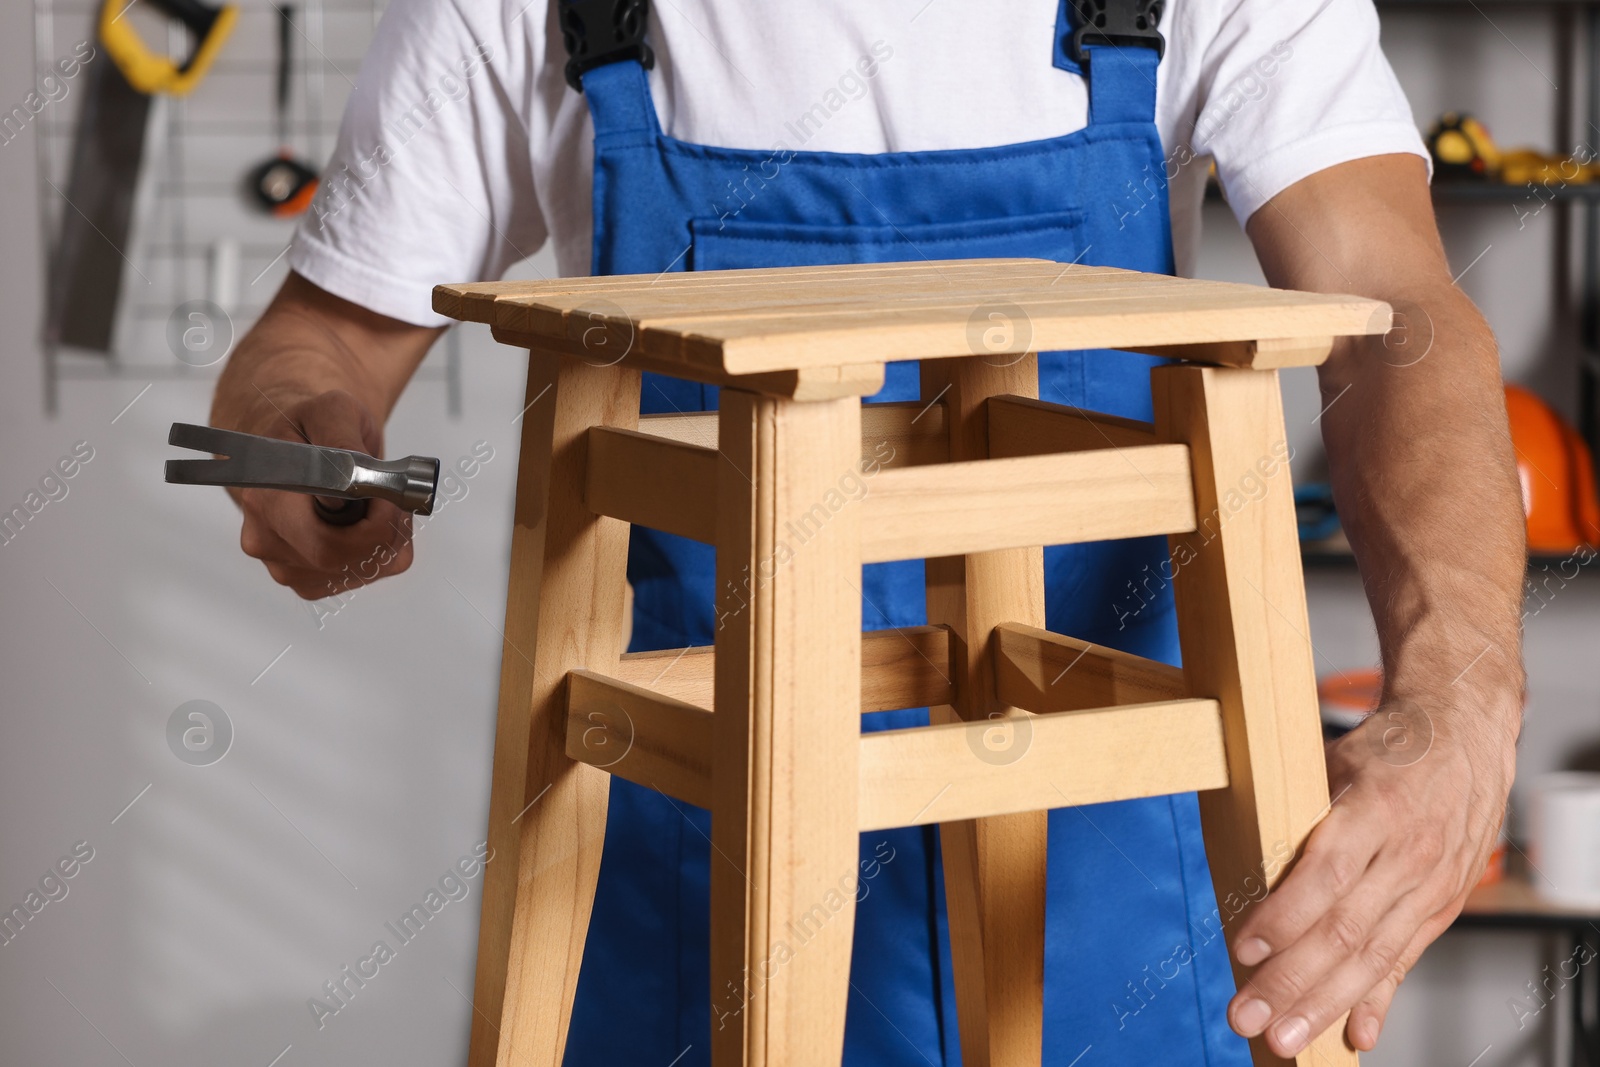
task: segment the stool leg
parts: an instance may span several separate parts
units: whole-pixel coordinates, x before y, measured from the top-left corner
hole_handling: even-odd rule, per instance
[[[1230,787],[1199,794],[1205,840],[1222,924],[1230,931],[1280,878],[1329,803],[1314,673],[1280,395],[1276,372],[1179,365],[1159,368],[1152,375],[1157,432],[1165,440],[1189,444],[1196,490],[1197,532],[1172,537],[1173,571],[1186,682],[1192,695],[1216,698],[1221,704],[1230,777]],[[1358,1058],[1345,1042],[1343,1017],[1291,1062],[1301,1067],[1351,1067]],[[1259,1038],[1251,1042],[1255,1065],[1285,1064]],[[1240,989],[1249,982],[1252,969],[1233,964]]]
[[[724,388],[721,398],[718,500],[717,611],[711,876],[712,1063],[717,1067],[836,1067],[841,1061],[859,867],[857,780],[860,691],[860,404],[856,398],[798,403]]]
[[[1048,812],[1039,811],[941,824],[941,841],[963,1063],[968,1067],[1027,1067],[1041,1062]],[[933,721],[980,720],[1007,713],[996,701],[990,638],[996,625],[1008,622],[1044,627],[1043,549],[1025,548],[926,560],[928,621],[951,627],[957,706],[932,709]],[[1030,355],[1010,366],[998,366],[979,358],[924,361],[921,368],[923,398],[941,398],[948,411],[950,461],[978,460],[988,457],[987,398],[997,395],[1037,396],[1036,359]],[[1024,753],[983,753],[983,758],[1019,759]]]
[[[598,874],[608,802],[609,775],[565,756],[565,674],[582,666],[612,674],[621,649],[628,524],[594,515],[584,506],[587,430],[590,425],[637,426],[639,373],[620,367],[597,368],[537,351],[531,354],[519,462],[488,832],[491,858],[485,869],[469,1067],[560,1067]]]

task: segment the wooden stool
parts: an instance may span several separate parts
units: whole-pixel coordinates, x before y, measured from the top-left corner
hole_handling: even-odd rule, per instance
[[[1027,260],[970,260],[440,286],[433,303],[443,315],[491,324],[497,340],[531,350],[515,510],[470,1067],[560,1067],[600,863],[611,773],[713,812],[711,883],[712,1050],[716,1067],[834,1067],[842,1057],[860,832],[940,822],[963,1055],[967,1067],[1038,1065],[1041,1056],[1047,809],[1198,790],[1216,895],[1231,926],[1274,883],[1329,805],[1276,367],[1321,363],[1336,336],[1386,332],[1390,309],[1376,302]],[[1169,534],[1184,664],[1182,670],[1045,631],[1042,545]],[[716,545],[719,627],[715,647],[624,655],[625,558],[631,522]],[[1154,370],[1155,425],[1038,401],[1035,351],[1113,347],[1195,360]],[[926,557],[928,627],[861,633],[863,563]],[[719,412],[638,417],[641,370],[724,386]],[[921,359],[922,402],[861,405],[884,382],[884,361]],[[856,712],[926,706],[935,725],[862,734]],[[1339,1022],[1293,1061],[1304,1067],[1355,1064]],[[811,933],[800,953],[785,943],[792,922]],[[1255,1040],[1256,1064],[1284,1063]]]

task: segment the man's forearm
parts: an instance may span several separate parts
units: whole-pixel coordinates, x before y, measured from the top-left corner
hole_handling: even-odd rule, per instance
[[[1387,300],[1396,312],[1388,335],[1341,340],[1320,372],[1323,411],[1320,416],[1339,513],[1355,551],[1379,632],[1389,693],[1397,697],[1471,690],[1481,697],[1493,694],[1510,721],[1521,708],[1520,607],[1525,566],[1524,518],[1506,421],[1498,351],[1484,318],[1454,283],[1437,233],[1423,162],[1411,156],[1382,156],[1343,164],[1291,186],[1252,216],[1247,227],[1271,285]]]
[[[291,275],[266,312],[240,343],[219,378],[211,412],[212,424],[258,434],[283,426],[284,412],[295,403],[336,389],[352,394],[382,425],[439,331],[412,326],[379,316],[328,294],[296,275]]]
[[[1469,676],[1476,693],[1497,695],[1507,728],[1515,731],[1523,679],[1520,651],[1520,610],[1525,564],[1524,519],[1493,335],[1475,307],[1453,284],[1375,293],[1396,307],[1396,329],[1387,336],[1350,341],[1337,349],[1321,372],[1323,430],[1339,514],[1355,551],[1382,645],[1387,695],[1396,698],[1442,693]]]

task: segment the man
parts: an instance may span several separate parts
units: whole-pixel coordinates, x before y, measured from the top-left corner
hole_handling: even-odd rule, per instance
[[[1207,160],[1211,159],[1272,285],[1381,298],[1399,310],[1390,336],[1342,342],[1320,372],[1330,473],[1382,640],[1386,709],[1327,751],[1334,803],[1282,885],[1230,933],[1235,958],[1258,969],[1246,990],[1233,991],[1190,795],[1052,813],[1045,1062],[1068,1064],[1089,1045],[1102,1062],[1247,1063],[1247,1035],[1290,1057],[1349,1010],[1348,1040],[1370,1050],[1403,975],[1457,913],[1495,838],[1512,776],[1523,680],[1518,639],[1524,536],[1493,339],[1481,317],[1452,282],[1432,216],[1425,152],[1385,59],[1370,1],[1174,0],[1160,19],[1165,51],[1150,33],[1078,34],[1077,15],[1040,0],[791,5],[667,0],[645,24],[655,63],[646,76],[638,41],[567,78],[554,10],[523,0],[395,0],[363,69],[324,188],[290,255],[294,273],[228,365],[212,413],[216,425],[379,452],[384,419],[443,324],[428,308],[433,283],[494,277],[550,240],[563,273],[635,273],[801,263],[1018,255],[1181,273],[1193,264]],[[616,781],[597,899],[568,1046],[568,1063],[706,1062],[706,817]],[[863,840],[863,881],[846,1040],[846,1063],[958,1062],[936,835],[914,828]],[[1048,550],[1050,627],[1152,657],[1176,658],[1169,590],[1129,611],[1126,586],[1165,551],[1152,540]],[[384,504],[347,529],[321,524],[304,497],[246,490],[242,547],[303,598],[326,596],[344,566],[390,548],[385,576],[406,570],[413,552],[402,516]],[[630,547],[635,649],[710,643],[709,549],[635,528]],[[1120,354],[1041,353],[1042,398],[1148,418],[1148,360]],[[868,568],[862,612],[869,628],[921,621],[921,564]],[[714,407],[715,391],[647,375],[646,411]],[[896,365],[880,400],[915,396],[915,369]],[[1138,21],[1136,0],[1110,0],[1112,26]],[[886,725],[927,721],[905,711]]]

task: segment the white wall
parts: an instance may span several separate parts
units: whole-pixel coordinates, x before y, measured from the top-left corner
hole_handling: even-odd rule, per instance
[[[318,1030],[306,1000],[386,934],[385,928],[483,838],[517,437],[524,371],[521,358],[469,327],[461,418],[448,418],[445,386],[434,369],[405,396],[388,429],[391,448],[456,460],[487,440],[495,455],[421,533],[414,573],[361,591],[324,624],[238,550],[238,514],[223,493],[164,485],[160,473],[171,421],[206,422],[214,368],[180,379],[146,376],[64,383],[59,415],[45,418],[37,317],[41,305],[32,132],[0,148],[1,225],[0,290],[8,328],[0,339],[0,500],[16,504],[75,442],[88,441],[94,458],[12,542],[0,546],[0,601],[6,608],[0,679],[0,900],[17,903],[76,842],[88,841],[94,856],[12,942],[0,947],[0,1063],[267,1064],[291,1045],[281,1064],[460,1062],[466,1041],[470,996],[480,877],[465,900],[449,904],[342,1013]],[[229,193],[244,164],[273,148],[270,132],[213,135],[188,156],[189,178],[212,192],[191,206],[191,239],[244,226],[251,246],[282,247],[289,224],[247,218]],[[257,3],[191,106],[198,121],[247,104],[265,121],[272,23]],[[222,707],[236,732],[228,755],[210,766],[188,766],[168,749],[167,722],[179,705],[200,698]],[[0,100],[20,103],[33,82],[29,6],[0,7]],[[327,26],[327,55],[353,77],[364,26],[351,16]],[[170,365],[159,312],[129,339],[130,362]],[[282,264],[250,286],[273,253],[246,255],[244,315],[277,287]],[[132,253],[153,284],[128,271],[129,300],[173,300],[161,268]],[[336,118],[347,88],[336,73],[327,78],[328,112]],[[187,296],[204,296],[203,272],[193,269]],[[54,54],[67,54],[78,37],[58,35]]]
[[[222,494],[164,486],[159,475],[170,421],[205,421],[210,375],[67,382],[58,416],[44,418],[36,315],[41,303],[32,137],[0,146],[1,298],[9,326],[0,342],[0,504],[16,503],[75,441],[88,441],[95,457],[0,556],[5,639],[0,655],[0,904],[19,900],[76,841],[89,841],[95,855],[13,942],[0,948],[0,1063],[267,1064],[291,1045],[281,1063],[459,1063],[468,1022],[478,895],[452,905],[319,1032],[305,1003],[483,837],[493,711],[522,367],[474,327],[466,335],[463,416],[447,418],[444,383],[431,377],[410,390],[388,429],[391,449],[456,458],[486,439],[496,456],[422,534],[414,573],[363,591],[324,625],[237,551],[237,515]],[[1451,14],[1407,11],[1385,16],[1392,57],[1423,121],[1449,106],[1484,115],[1503,143],[1552,142],[1551,79],[1573,84],[1552,58],[1558,34],[1550,18],[1500,6]],[[1504,1002],[1538,971],[1545,945],[1522,935],[1451,934],[1426,958],[1398,1000],[1388,1041],[1370,1063],[1460,1067],[1491,1045],[1483,1065],[1534,1062]],[[1445,237],[1458,270],[1489,248],[1462,283],[1489,312],[1511,373],[1566,405],[1574,375],[1572,333],[1553,318],[1552,251],[1560,215],[1550,210],[1520,232],[1510,208],[1448,210]],[[1585,579],[1564,592],[1528,626],[1534,709],[1522,748],[1525,775],[1560,766],[1574,748],[1600,740],[1600,682],[1587,667],[1600,626],[1600,579]],[[1354,574],[1310,574],[1313,637],[1322,671],[1372,663],[1375,645]],[[187,766],[168,749],[167,722],[178,705],[200,698],[221,706],[237,732],[228,756],[211,766]],[[31,12],[17,3],[0,9],[0,104],[20,101],[32,84]],[[1211,205],[1201,272],[1214,277],[1259,278],[1227,209]],[[1296,373],[1285,386],[1303,474],[1317,471],[1314,382]],[[243,139],[209,162],[225,184],[236,170]],[[236,49],[237,60],[265,61],[267,44]],[[284,232],[267,224],[252,239],[270,247]],[[345,91],[329,78],[330,113]]]

